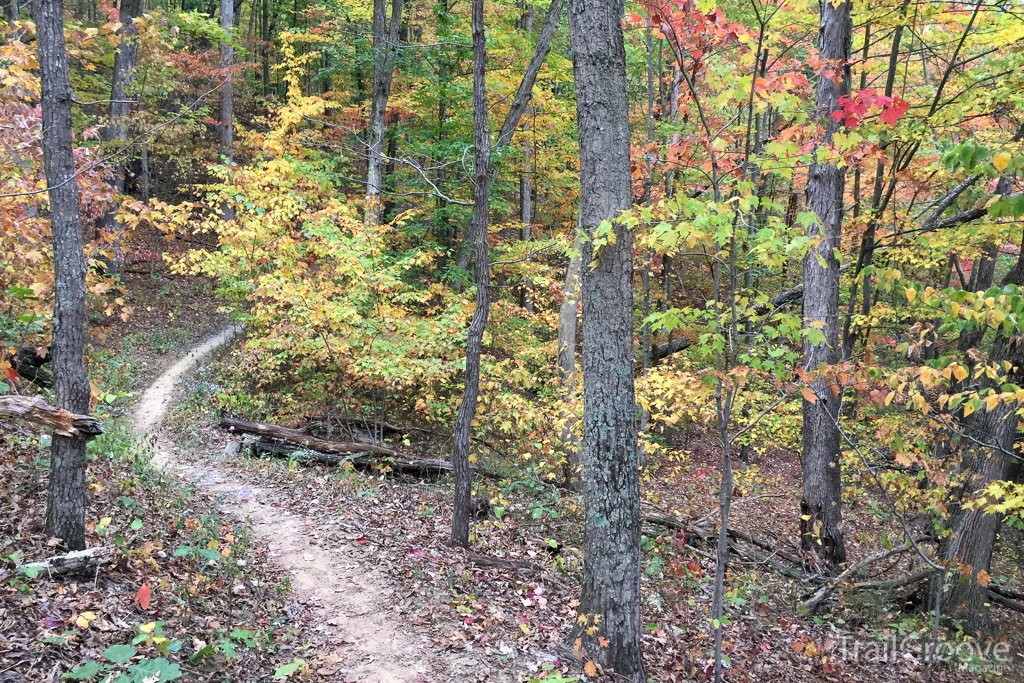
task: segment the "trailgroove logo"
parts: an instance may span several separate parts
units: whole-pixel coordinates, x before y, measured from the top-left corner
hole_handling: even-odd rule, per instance
[[[866,642],[847,636],[839,636],[838,658],[847,663],[899,663],[914,662],[924,664],[929,658],[950,668],[978,671],[998,671],[1007,667],[1011,661],[1008,642],[986,642],[968,641],[954,642],[941,640],[937,643],[923,642],[916,636],[910,636],[900,639],[895,635],[890,638],[873,642]]]

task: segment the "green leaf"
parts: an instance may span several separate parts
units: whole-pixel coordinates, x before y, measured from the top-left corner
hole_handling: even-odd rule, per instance
[[[173,556],[176,557],[181,557],[186,556],[191,553],[192,549],[190,546],[180,546],[174,551]]]
[[[100,672],[101,668],[100,664],[95,661],[90,661],[75,668],[70,672],[62,675],[62,679],[67,680],[86,680],[92,678]]]
[[[38,577],[41,569],[37,566],[26,566],[21,569],[29,579],[34,579]]]
[[[102,656],[106,659],[116,664],[122,665],[126,663],[137,653],[137,649],[129,645],[115,645],[108,648],[103,652]]]
[[[141,519],[134,519],[130,526],[131,529],[137,531],[143,527],[143,523]]]
[[[131,683],[163,683],[181,678],[183,675],[178,664],[170,662],[163,657],[149,660],[145,660],[129,668],[127,672]]]
[[[297,659],[292,662],[276,668],[273,679],[278,680],[287,678],[297,671],[306,669],[306,664],[303,660]]]

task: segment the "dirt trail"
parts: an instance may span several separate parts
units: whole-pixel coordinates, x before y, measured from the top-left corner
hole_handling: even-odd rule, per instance
[[[217,495],[222,508],[239,516],[252,518],[255,541],[266,545],[273,561],[290,575],[294,598],[310,612],[316,629],[324,632],[338,659],[328,667],[338,669],[334,680],[349,682],[384,683],[444,683],[451,680],[445,658],[431,651],[430,637],[404,623],[402,617],[393,612],[404,596],[395,595],[386,577],[367,565],[356,547],[320,548],[309,534],[304,519],[272,501],[272,493],[249,484],[213,464],[195,464],[185,461],[167,439],[157,436],[155,462],[206,491]],[[189,352],[187,356],[161,375],[143,394],[133,414],[133,425],[139,433],[155,433],[171,404],[176,383],[205,356],[234,337],[236,328],[223,331]]]

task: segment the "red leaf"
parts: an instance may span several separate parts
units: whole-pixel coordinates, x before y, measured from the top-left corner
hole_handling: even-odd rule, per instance
[[[141,608],[145,610],[149,608],[151,599],[151,590],[148,584],[144,583],[137,592],[136,598]]]

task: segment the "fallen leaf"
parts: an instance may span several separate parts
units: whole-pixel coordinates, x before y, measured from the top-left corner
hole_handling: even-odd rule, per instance
[[[149,608],[151,600],[151,590],[148,584],[144,583],[137,592],[136,598],[140,606],[143,610],[147,610]]]

